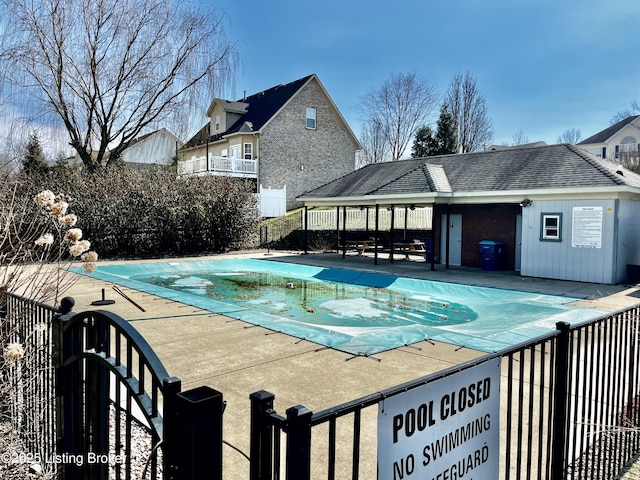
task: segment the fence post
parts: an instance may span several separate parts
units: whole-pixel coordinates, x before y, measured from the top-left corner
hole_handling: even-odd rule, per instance
[[[570,324],[566,322],[557,322],[556,327],[559,332],[556,343],[556,360],[554,372],[555,380],[554,384],[553,411],[553,422],[551,470],[552,480],[561,480],[564,478],[565,456],[565,451],[567,431],[567,410],[569,383]]]
[[[167,480],[177,480],[177,471],[179,442],[177,431],[178,427],[177,412],[177,396],[181,390],[181,380],[175,377],[171,377],[163,380],[163,439],[163,466],[164,478]]]
[[[77,454],[82,452],[82,417],[81,408],[82,372],[82,365],[79,361],[70,365],[65,365],[66,360],[73,355],[80,352],[82,347],[82,336],[74,329],[66,329],[65,324],[75,315],[72,311],[75,302],[71,297],[66,297],[61,300],[61,305],[58,312],[52,319],[52,362],[54,369],[55,387],[56,454]],[[82,472],[75,470],[73,462],[63,462],[58,466],[60,477],[64,480],[82,477]],[[75,382],[80,382],[80,388],[74,389]]]
[[[287,441],[286,464],[286,480],[310,480],[311,466],[311,423],[312,411],[301,405],[297,405],[286,410],[287,420]]]
[[[179,449],[177,471],[179,480],[198,480],[206,478],[212,480],[222,480],[222,420],[224,408],[222,393],[207,386],[203,386],[177,394],[178,441]]]
[[[275,395],[263,390],[254,393],[250,395],[251,404],[250,437],[250,480],[271,480],[273,468],[272,460],[273,436],[273,426],[267,417],[269,412],[273,410]]]

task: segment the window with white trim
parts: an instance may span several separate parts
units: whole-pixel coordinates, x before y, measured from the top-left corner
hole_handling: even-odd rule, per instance
[[[220,115],[216,115],[215,118],[215,131],[219,131],[220,129]]]
[[[250,160],[253,159],[253,144],[251,143],[245,143],[244,146],[244,159]]]
[[[309,129],[316,129],[316,109],[311,107],[307,107],[306,110],[306,128]]]
[[[562,213],[541,213],[541,232],[540,241],[561,241],[562,217]]]

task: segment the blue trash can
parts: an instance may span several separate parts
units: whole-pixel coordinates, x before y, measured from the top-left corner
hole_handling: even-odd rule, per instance
[[[492,271],[501,269],[503,250],[504,252],[504,243],[499,241],[488,240],[484,240],[479,243],[481,258],[481,266],[482,270],[488,270]]]

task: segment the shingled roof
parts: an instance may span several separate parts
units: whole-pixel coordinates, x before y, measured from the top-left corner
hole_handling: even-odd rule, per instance
[[[252,131],[259,131],[292,97],[316,74],[312,74],[289,83],[276,86],[233,102],[229,102],[231,108],[239,113],[242,111],[235,106],[242,105],[246,105],[246,112],[232,125],[224,132],[211,136],[208,141],[212,142],[218,140],[224,136],[242,131],[246,131],[246,125],[251,125]],[[208,123],[191,139],[186,144],[187,147],[193,147],[205,143],[207,139]]]
[[[629,187],[640,188],[640,176],[606,160],[598,158],[571,144],[555,145],[429,157],[368,165],[350,174],[328,183],[301,196],[300,200],[355,197],[364,198],[387,195],[435,194],[522,191],[575,188],[584,188],[586,192],[597,187]]]
[[[605,143],[616,133],[627,125],[632,123],[639,116],[637,115],[633,116],[630,116],[601,131],[578,143],[578,145],[584,145],[600,143]]]

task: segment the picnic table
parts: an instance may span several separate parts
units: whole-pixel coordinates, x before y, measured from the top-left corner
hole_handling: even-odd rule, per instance
[[[407,260],[409,259],[409,255],[421,255],[426,261],[426,254],[425,243],[420,241],[416,240],[412,242],[401,242],[393,244],[393,253],[404,253]]]
[[[358,255],[362,255],[366,251],[375,251],[376,246],[375,244],[375,240],[371,238],[372,239],[358,240],[352,240],[346,241],[345,245],[349,249],[353,249],[357,251]],[[378,247],[379,250],[382,247],[378,246]]]

